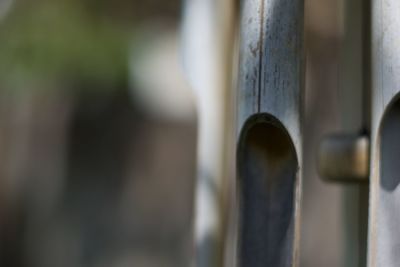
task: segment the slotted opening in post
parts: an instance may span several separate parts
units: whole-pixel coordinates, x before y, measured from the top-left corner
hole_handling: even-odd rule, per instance
[[[242,130],[238,149],[239,199],[240,210],[238,258],[239,266],[291,266],[293,254],[295,209],[295,188],[298,169],[298,164],[295,147],[287,131],[278,120],[268,115],[257,115],[248,120]]]
[[[400,193],[400,105],[400,100],[398,96],[395,101],[389,105],[383,118],[380,130],[380,182],[378,216],[379,224],[377,230],[378,253],[378,266],[397,266],[400,259],[400,235],[399,231],[400,217],[399,207]]]
[[[386,113],[382,122],[381,129],[380,143],[381,159],[381,166],[380,170],[381,174],[381,179],[380,181],[382,189],[388,192],[393,192],[397,187],[400,182],[400,99],[397,99],[394,103],[390,105]]]

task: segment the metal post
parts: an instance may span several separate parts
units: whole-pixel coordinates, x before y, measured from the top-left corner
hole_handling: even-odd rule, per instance
[[[372,78],[371,143],[371,178],[369,232],[368,255],[368,267],[392,267],[399,266],[400,258],[400,189],[399,185],[400,181],[400,103],[399,99],[400,85],[400,0],[372,0],[372,31],[371,35],[372,43],[371,59],[372,67]]]
[[[303,0],[248,0],[242,2],[240,58],[238,96],[238,163],[238,176],[239,222],[237,266],[298,266],[299,227],[302,169],[301,107],[303,94]]]
[[[232,118],[229,110],[230,104],[229,100],[231,85],[231,67],[234,33],[234,0],[185,0],[182,31],[183,51],[183,58],[186,75],[195,95],[198,114],[198,173],[195,191],[194,216],[194,237],[195,253],[192,265],[199,267],[223,267],[224,255],[224,245],[226,228],[228,183],[226,165],[227,158],[226,139]]]

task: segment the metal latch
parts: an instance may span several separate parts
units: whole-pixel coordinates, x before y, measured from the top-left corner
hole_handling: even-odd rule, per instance
[[[318,156],[318,170],[321,177],[329,181],[352,182],[364,182],[368,181],[369,173],[369,137],[362,135],[346,135],[342,134],[340,135],[332,135],[323,139],[319,147]]]

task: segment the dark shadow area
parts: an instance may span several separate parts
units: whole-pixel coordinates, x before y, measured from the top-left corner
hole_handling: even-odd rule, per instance
[[[394,191],[400,183],[400,101],[398,98],[387,110],[382,122],[381,129],[380,144],[381,168],[380,166],[381,177],[380,182],[383,189],[390,192]]]
[[[120,196],[124,194],[124,188],[129,182],[129,178],[126,174],[127,165],[134,163],[129,157],[130,152],[126,147],[137,148],[136,140],[140,139],[140,131],[143,121],[134,106],[130,104],[127,90],[122,89],[113,94],[108,93],[98,94],[88,93],[80,95],[75,113],[72,119],[68,142],[69,146],[66,175],[65,188],[63,195],[63,202],[60,211],[63,220],[69,219],[74,222],[76,230],[80,233],[80,242],[81,250],[78,257],[84,266],[96,266],[96,261],[107,253],[118,251],[117,244],[128,242],[132,239],[132,232],[125,232],[123,237],[120,232],[121,226],[119,210]]]
[[[378,191],[377,212],[376,216],[377,220],[376,233],[376,258],[377,266],[397,266],[399,261],[400,244],[399,239],[399,226],[400,220],[398,204],[399,195],[400,171],[400,101],[398,97],[387,107],[379,129],[378,144],[379,144],[377,162],[372,162],[372,164],[380,164],[379,168],[380,184]]]
[[[256,120],[250,119],[245,126],[240,141],[238,154],[240,207],[239,258],[240,266],[291,266],[292,262],[294,214],[294,190],[298,167],[296,154],[294,146],[286,130],[276,119],[265,115],[261,117],[257,116]]]

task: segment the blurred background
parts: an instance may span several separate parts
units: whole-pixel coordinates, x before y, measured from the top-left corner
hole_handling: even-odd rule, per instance
[[[193,215],[196,169],[198,118],[195,95],[185,76],[180,57],[180,26],[183,4],[182,0],[0,0],[0,265],[10,267],[124,267],[131,266],[148,267],[189,266],[193,255]],[[344,266],[345,249],[342,245],[346,234],[343,230],[344,216],[343,186],[323,182],[317,175],[314,160],[316,148],[322,135],[340,129],[338,84],[340,49],[343,38],[343,0],[306,0],[306,38],[307,64],[305,116],[305,165],[301,266]]]

